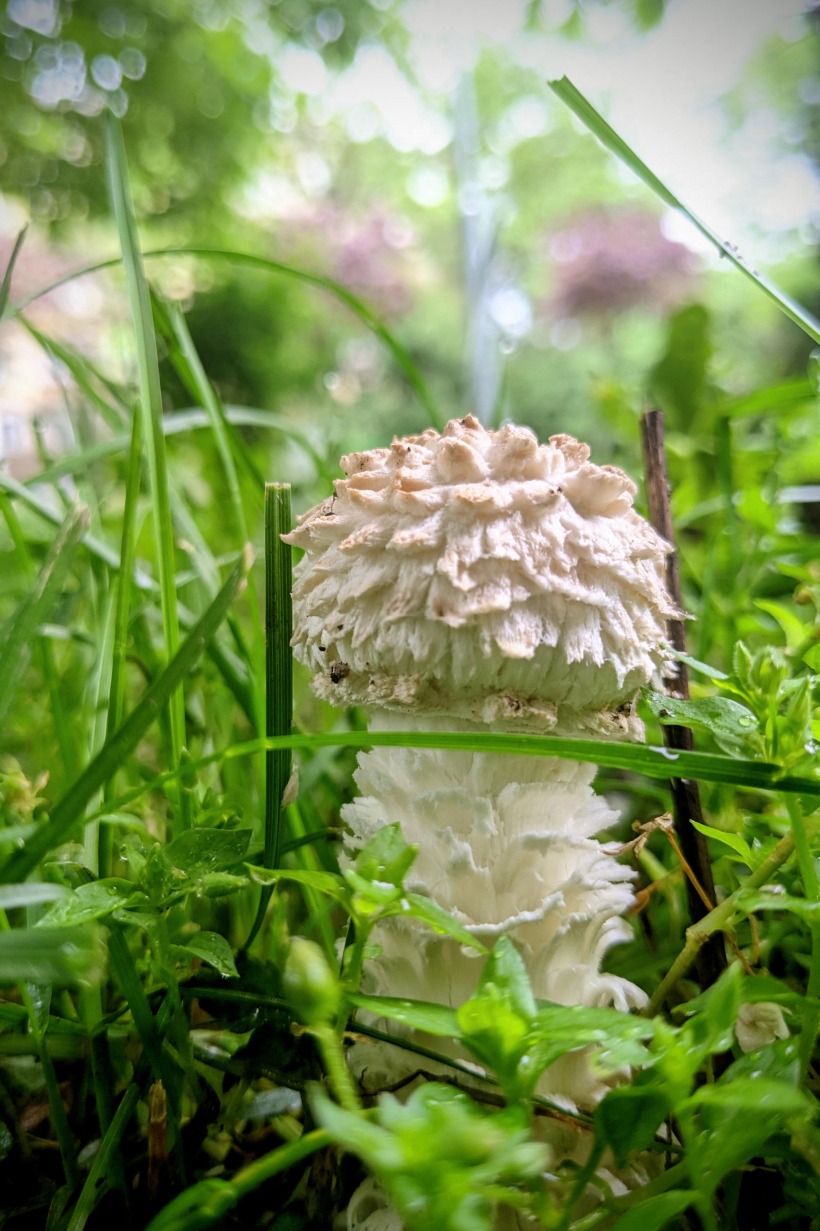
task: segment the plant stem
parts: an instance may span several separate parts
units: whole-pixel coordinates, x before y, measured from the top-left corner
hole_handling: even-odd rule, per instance
[[[653,409],[646,412],[640,422],[650,520],[654,528],[671,545],[666,560],[666,583],[669,594],[678,610],[683,608],[677,556],[674,546],[674,528],[671,513],[664,436],[664,418],[661,411]],[[710,907],[703,902],[695,884],[700,885],[711,905],[716,902],[715,886],[706,838],[691,822],[704,823],[698,783],[688,778],[672,778],[670,782],[676,833],[686,862],[694,873],[696,884],[687,876],[686,887],[690,918],[694,924],[707,915]],[[712,986],[727,965],[725,951],[720,936],[716,935],[706,943],[698,955],[699,976],[704,987]],[[663,727],[664,742],[669,749],[694,751],[694,736],[689,728],[676,725]],[[689,697],[688,674],[685,663],[678,661],[666,690],[672,696],[685,701]],[[687,651],[683,618],[673,618],[667,622],[670,644],[680,653]]]
[[[786,796],[785,801],[791,824],[791,833],[793,837],[805,898],[812,903],[820,902],[820,887],[815,863],[805,825],[805,819],[798,798]],[[804,1009],[800,1043],[800,1058],[801,1080],[805,1081],[808,1071],[820,1022],[820,1011],[809,1003]],[[808,1001],[815,1000],[820,994],[820,921],[813,921],[810,925],[811,949],[807,995]]]
[[[743,885],[702,919],[688,928],[686,932],[686,943],[644,1010],[642,1015],[651,1016],[659,1011],[669,993],[687,972],[710,937],[727,926],[735,912],[738,895],[748,889],[756,889],[767,883],[778,868],[782,866],[795,850],[795,838],[792,832],[783,837],[763,864],[747,878]]]
[[[330,1025],[313,1026],[310,1031],[318,1042],[332,1089],[340,1105],[348,1111],[359,1111],[361,1107],[349,1068],[346,1063],[338,1035]]]

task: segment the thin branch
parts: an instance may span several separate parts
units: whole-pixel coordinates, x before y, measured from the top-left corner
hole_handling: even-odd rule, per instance
[[[678,611],[682,610],[681,590],[670,505],[664,438],[664,419],[661,411],[652,408],[641,417],[641,432],[650,522],[670,546],[666,568],[667,589]],[[704,823],[698,785],[694,780],[672,778],[670,782],[676,833],[685,861],[693,871],[695,880],[711,904],[716,902],[714,879],[705,836],[696,829],[692,822]],[[711,986],[727,966],[723,937],[718,933],[710,937],[697,954],[698,974],[704,986]],[[694,749],[693,733],[689,728],[673,725],[662,728],[665,745],[670,749],[689,751]],[[685,664],[678,661],[666,688],[670,696],[685,700],[689,698],[688,675]],[[695,924],[710,912],[691,879],[687,876],[686,883],[690,919]],[[684,618],[676,617],[668,621],[669,640],[675,650],[683,654],[686,649]]]

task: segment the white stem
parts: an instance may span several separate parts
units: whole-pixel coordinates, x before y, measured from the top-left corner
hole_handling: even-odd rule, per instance
[[[407,887],[428,895],[489,944],[501,933],[511,935],[524,959],[536,997],[564,1004],[611,1005],[623,1010],[645,1004],[644,992],[622,978],[600,971],[607,949],[632,936],[623,916],[634,900],[630,884],[634,874],[620,863],[592,836],[611,826],[618,816],[590,787],[597,767],[564,760],[418,748],[376,748],[360,755],[355,779],[361,795],[343,809],[352,848],[360,847],[382,826],[398,821],[406,840],[420,848]],[[458,1006],[474,992],[482,962],[477,954],[400,918],[383,923],[377,936],[383,953],[368,966],[371,987],[381,994],[420,999]],[[605,1092],[581,1057],[571,1057],[549,1070],[541,1090],[589,1107]],[[372,720],[371,729],[429,730],[448,725],[421,715],[409,719],[379,712]]]

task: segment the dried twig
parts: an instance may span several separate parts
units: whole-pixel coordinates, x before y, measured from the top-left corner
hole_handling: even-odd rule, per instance
[[[693,826],[692,821],[703,822],[703,816],[698,785],[694,780],[672,778],[670,782],[676,833],[684,859],[695,875],[686,881],[690,918],[695,924],[710,911],[695,887],[694,879],[712,905],[716,902],[714,880],[705,837]],[[674,532],[671,515],[664,438],[663,412],[652,408],[642,416],[641,431],[649,515],[652,525],[671,546],[667,559],[667,588],[678,610],[682,608],[677,556],[674,546]],[[727,966],[723,937],[717,933],[702,946],[697,959],[698,974],[704,986],[710,986]],[[671,725],[663,728],[664,742],[669,749],[690,751],[695,747],[692,731],[686,727]],[[673,678],[666,684],[669,695],[678,699],[689,699],[688,674],[685,664],[677,661]],[[678,617],[668,621],[669,640],[674,649],[682,653],[686,647],[684,621]]]

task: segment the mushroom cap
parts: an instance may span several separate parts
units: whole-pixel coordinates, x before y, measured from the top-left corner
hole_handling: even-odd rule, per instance
[[[343,457],[334,497],[306,513],[285,540],[305,550],[295,571],[293,644],[297,657],[316,671],[312,686],[333,703],[444,715],[514,729],[626,733],[637,690],[656,677],[665,660],[665,619],[676,613],[663,582],[668,546],[633,508],[634,484],[620,469],[590,463],[588,446],[562,434],[541,445],[529,429],[512,425],[487,431],[472,415],[379,448]]]

